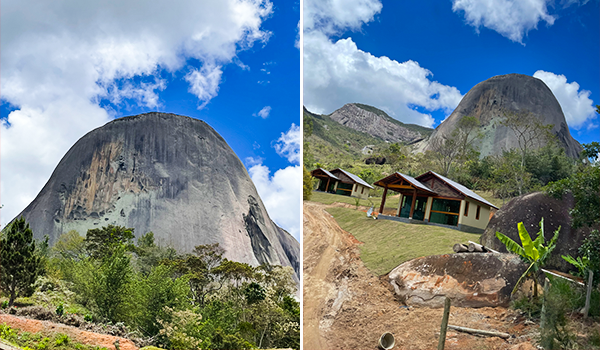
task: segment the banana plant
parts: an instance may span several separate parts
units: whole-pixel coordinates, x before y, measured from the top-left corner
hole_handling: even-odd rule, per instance
[[[556,245],[561,227],[556,230],[552,239],[545,245],[543,218],[542,218],[539,225],[540,229],[535,240],[532,240],[523,223],[519,222],[517,226],[520,240],[521,240],[522,246],[507,236],[497,231],[496,236],[506,247],[508,251],[518,255],[530,265],[527,269],[521,276],[515,285],[511,294],[514,294],[523,280],[538,271],[546,262]],[[534,285],[534,298],[537,298],[537,279],[533,277]]]
[[[583,258],[581,257],[577,257],[576,259],[569,255],[567,256],[562,255],[561,257],[566,261],[571,264],[575,266],[578,269],[580,278],[581,277],[585,277],[586,276],[586,272],[589,268],[589,261],[588,257],[584,256]]]

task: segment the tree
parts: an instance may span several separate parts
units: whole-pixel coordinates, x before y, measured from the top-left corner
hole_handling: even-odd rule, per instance
[[[312,195],[312,186],[313,186],[311,173],[308,171],[304,165],[303,167],[303,200],[310,200],[310,199]]]
[[[444,136],[434,139],[431,144],[432,154],[437,161],[442,175],[447,176],[451,171],[454,163],[461,162],[474,155],[475,151],[473,147],[473,143],[483,136],[477,130],[479,126],[479,121],[474,117],[464,116],[458,123],[456,127],[449,136]]]
[[[9,307],[13,305],[17,296],[28,296],[34,293],[31,287],[37,278],[43,271],[43,263],[42,258],[36,250],[36,245],[33,237],[33,233],[25,219],[22,217],[10,224],[8,228],[4,231],[0,240],[0,287],[9,294]]]
[[[550,183],[545,188],[546,192],[556,198],[562,198],[563,194],[567,192],[571,192],[575,200],[574,207],[569,211],[572,218],[572,226],[576,228],[584,226],[597,227],[600,222],[600,167],[596,166],[586,166],[578,172],[565,179]]]
[[[525,228],[522,221],[518,223],[518,227],[519,237],[522,243],[522,247],[510,238],[500,232],[496,232],[496,236],[506,247],[509,251],[518,255],[530,264],[526,271],[522,275],[514,286],[512,293],[514,293],[523,279],[539,271],[540,268],[543,267],[556,245],[560,230],[560,226],[554,233],[553,237],[546,247],[545,244],[543,217],[539,224],[540,228],[537,234],[536,239],[532,241],[531,237]],[[537,278],[534,277],[534,298],[537,298]]]
[[[89,229],[85,239],[86,249],[90,256],[96,259],[102,259],[106,256],[112,254],[113,250],[121,245],[125,245],[126,250],[133,251],[134,249],[133,243],[134,235],[134,228],[127,228],[120,226],[109,225],[98,229]]]
[[[146,276],[150,273],[152,269],[158,266],[164,260],[171,260],[175,258],[177,254],[176,250],[171,247],[165,247],[156,245],[153,232],[148,232],[137,239],[137,244],[134,250],[136,254],[136,258],[134,261],[134,266],[136,270]]]
[[[543,125],[539,118],[527,111],[523,111],[518,113],[508,112],[504,112],[504,119],[500,124],[512,130],[517,140],[517,145],[520,152],[521,159],[520,166],[517,173],[517,186],[519,195],[522,195],[525,181],[524,177],[526,173],[525,162],[529,151],[535,148],[538,148],[552,139],[551,130],[554,125]]]

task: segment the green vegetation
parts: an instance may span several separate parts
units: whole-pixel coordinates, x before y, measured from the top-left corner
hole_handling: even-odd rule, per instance
[[[527,270],[524,272],[515,285],[512,292],[514,294],[522,280],[527,277],[534,276],[533,280],[534,284],[534,298],[537,298],[538,294],[537,281],[536,274],[544,265],[554,249],[560,232],[560,226],[554,233],[554,235],[546,247],[545,243],[543,217],[539,225],[540,229],[535,240],[532,240],[529,234],[525,228],[522,221],[518,223],[518,231],[522,246],[519,245],[509,237],[497,231],[496,236],[506,247],[508,251],[518,255],[530,264]]]
[[[306,168],[304,165],[303,170],[303,200],[310,200],[312,193],[313,183],[312,178],[310,173]]]
[[[34,305],[32,312],[63,320],[79,318],[80,322],[95,322],[107,324],[166,349],[206,349],[299,348],[300,306],[294,298],[296,291],[292,267],[266,266],[254,267],[222,258],[225,251],[217,244],[196,246],[192,254],[177,254],[173,249],[156,245],[153,232],[142,235],[134,245],[133,230],[117,226],[109,226],[99,229],[89,230],[85,240],[74,231],[63,234],[49,253],[47,274],[38,278],[35,284],[31,283],[26,287],[35,292],[30,298],[18,298],[19,305]],[[35,349],[73,348],[73,342],[62,335],[52,338],[42,339],[33,345]]]
[[[8,293],[9,297],[8,304],[8,308],[12,306],[17,296],[30,296],[35,291],[30,287],[35,281],[38,276],[44,272],[44,260],[43,253],[40,249],[36,249],[36,244],[33,238],[33,233],[23,216],[10,224],[8,228],[2,232],[0,240],[0,260],[2,263],[0,266],[0,288]],[[47,247],[47,237],[46,240],[42,245]]]
[[[458,242],[477,241],[480,235],[431,225],[418,225],[386,220],[375,220],[366,217],[364,212],[343,208],[328,208],[327,210],[335,219],[342,229],[346,230],[363,243],[360,247],[360,256],[366,267],[376,275],[386,274],[401,263],[418,257],[431,255],[452,253],[452,246]]]
[[[0,339],[14,346],[27,350],[107,350],[106,348],[102,347],[86,345],[73,341],[67,334],[48,332],[50,333],[37,332],[39,333],[31,333],[12,328],[5,324],[0,324]]]

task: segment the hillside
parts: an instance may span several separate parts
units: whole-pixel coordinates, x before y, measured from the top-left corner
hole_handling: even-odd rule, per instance
[[[375,107],[356,103],[351,103],[343,106],[329,115],[331,119],[354,130],[365,133],[391,143],[399,142],[406,143],[412,143],[420,140],[430,135],[433,130],[428,128],[412,124],[405,124],[391,117],[383,111]]]

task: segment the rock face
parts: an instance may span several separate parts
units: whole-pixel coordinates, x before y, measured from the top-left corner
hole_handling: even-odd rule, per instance
[[[482,253],[460,253],[454,254],[422,257],[403,263],[391,271],[388,276],[397,296],[408,305],[434,307],[444,307],[445,296],[450,298],[453,306],[469,307],[508,306],[510,295],[515,284],[528,267],[517,256],[508,254]]]
[[[162,113],[150,113],[117,119],[85,135],[70,149],[60,162],[47,183],[32,203],[21,213],[30,224],[36,238],[41,239],[48,234],[51,245],[63,233],[74,229],[84,236],[89,229],[112,224],[134,228],[136,237],[152,230],[159,244],[169,245],[181,252],[191,252],[196,245],[218,243],[225,249],[225,258],[254,265],[265,263],[294,267],[297,277],[299,272],[299,243],[289,234],[271,221],[244,166],[222,137],[203,121],[192,118]]]
[[[577,269],[562,259],[560,255],[568,255],[577,256],[577,249],[590,232],[588,228],[580,228],[576,230],[571,228],[569,210],[573,208],[574,202],[573,196],[569,193],[565,194],[562,200],[558,200],[540,192],[533,193],[514,198],[501,208],[492,218],[480,239],[481,244],[501,252],[507,252],[506,247],[496,238],[495,233],[499,231],[520,244],[520,240],[517,229],[517,223],[522,222],[533,240],[539,230],[539,222],[544,217],[544,230],[546,243],[552,238],[555,230],[561,227],[560,234],[555,248],[546,265],[549,268],[565,272]]]
[[[552,132],[556,137],[568,156],[577,158],[583,148],[570,134],[564,115],[560,106],[554,95],[544,82],[534,77],[518,74],[510,74],[493,77],[476,85],[466,94],[457,107],[449,117],[437,127],[429,139],[419,143],[417,150],[421,151],[428,150],[432,140],[442,138],[451,134],[463,116],[471,116],[477,118],[480,123],[480,130],[484,136],[477,146],[482,156],[502,154],[502,150],[508,150],[517,147],[517,140],[512,130],[498,123],[503,119],[506,111],[514,113],[527,111],[540,119],[544,125],[553,124]]]
[[[421,132],[409,129],[402,123],[390,117],[382,111],[373,107],[352,103],[345,105],[331,114],[330,118],[343,125],[352,129],[366,133],[389,142],[415,142],[426,137]],[[426,128],[410,125],[415,128],[425,129]]]

